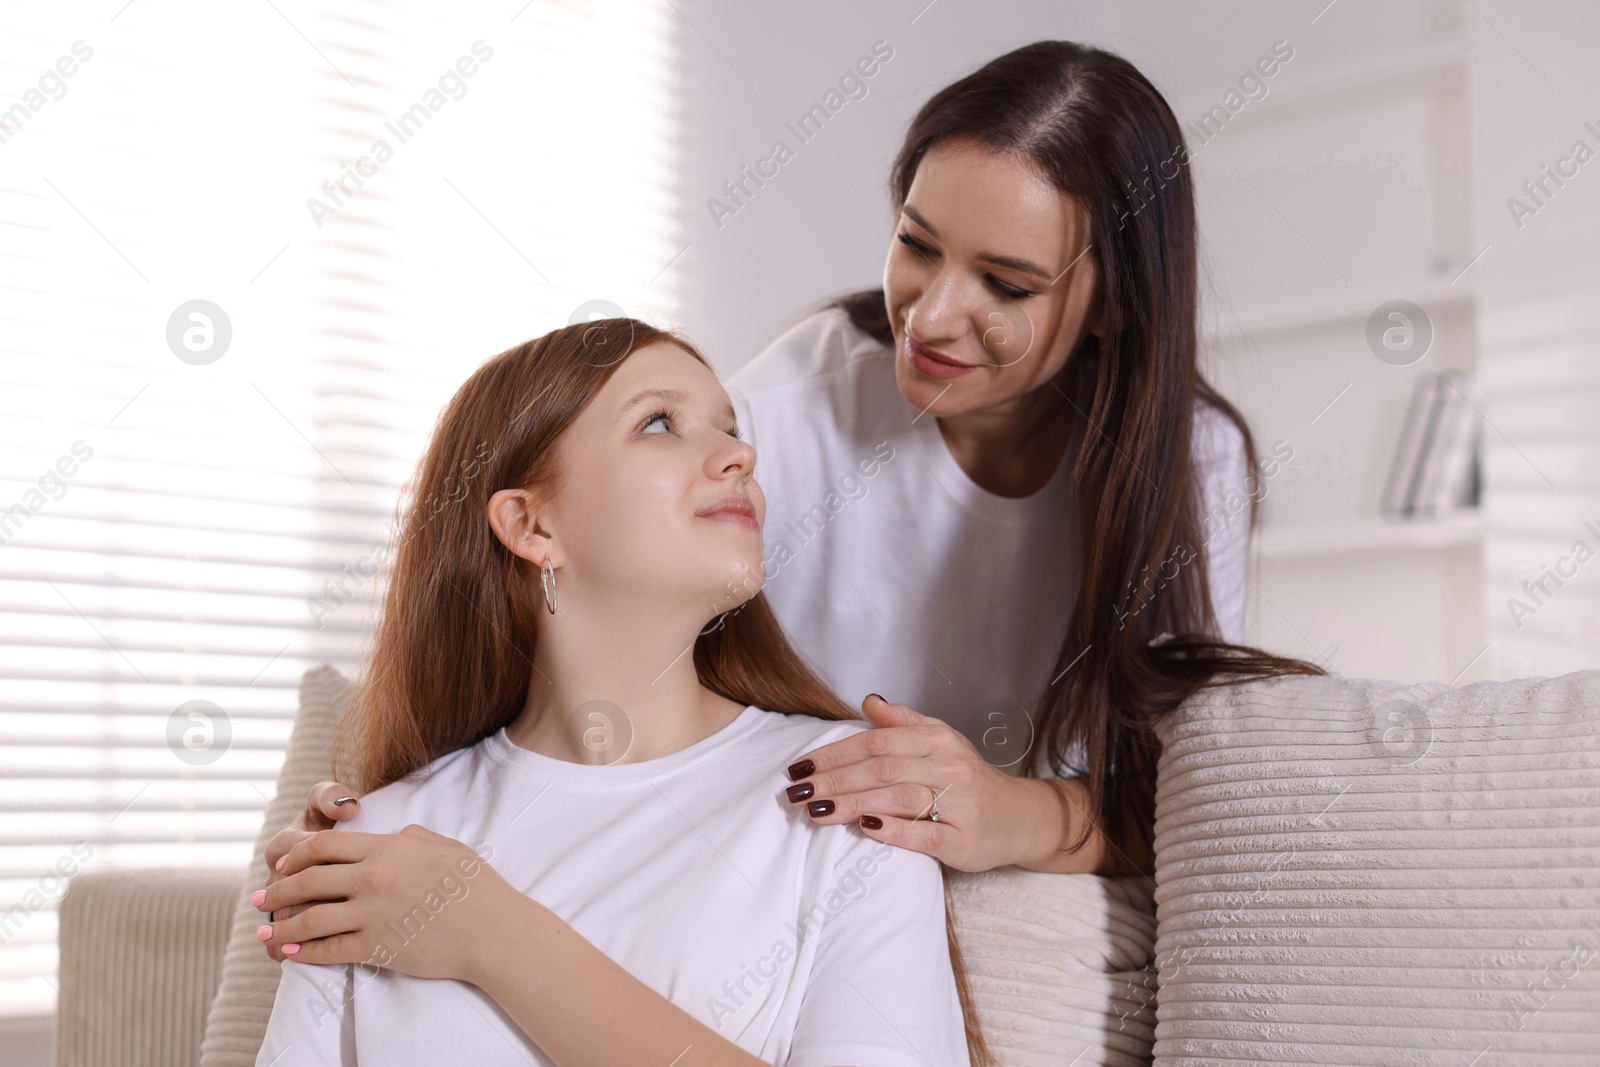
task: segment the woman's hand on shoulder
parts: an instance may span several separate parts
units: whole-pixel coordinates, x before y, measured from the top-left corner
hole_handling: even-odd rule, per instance
[[[1097,870],[1105,862],[1098,832],[1079,852],[1060,858],[1059,849],[1082,824],[1073,818],[1070,797],[1046,781],[1012,776],[983,758],[969,739],[942,720],[871,694],[862,702],[863,711],[872,728],[813,750],[789,767],[788,798],[818,823],[855,823],[870,838],[934,856],[945,865],[962,871],[983,871],[1014,864],[1037,870]],[[937,798],[938,821],[931,820]]]

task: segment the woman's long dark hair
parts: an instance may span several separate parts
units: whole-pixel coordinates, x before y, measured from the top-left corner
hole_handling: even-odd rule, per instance
[[[1220,640],[1210,593],[1202,494],[1191,449],[1193,416],[1199,402],[1217,408],[1242,431],[1251,479],[1258,477],[1255,445],[1243,416],[1202,378],[1197,365],[1197,244],[1194,201],[1183,134],[1165,99],[1134,66],[1116,55],[1070,42],[1040,41],[1009,52],[935,94],[914,116],[892,169],[889,186],[896,214],[903,206],[922,158],[935,143],[961,137],[1028,163],[1087,210],[1099,274],[1098,309],[1104,317],[1104,339],[1088,334],[1069,358],[1070,406],[1086,424],[1069,476],[1082,531],[1079,548],[1080,591],[1051,678],[1037,705],[1035,736],[1059,773],[1085,776],[1093,811],[1068,851],[1083,847],[1098,820],[1112,843],[1147,860],[1153,846],[1155,780],[1159,750],[1152,725],[1199,689],[1249,677],[1327,673],[1315,664]],[[890,347],[894,341],[882,288],[833,299],[859,328]],[[1067,767],[1068,754],[1080,745],[1085,767]],[[1252,490],[1249,524],[1254,529],[1260,496]]]
[[[555,495],[564,484],[557,442],[629,354],[657,341],[670,341],[710,368],[712,364],[686,338],[634,319],[616,318],[569,325],[496,355],[480,366],[456,392],[439,419],[408,496],[397,505],[398,540],[366,669],[354,685],[348,711],[337,725],[333,749],[335,778],[367,793],[403,778],[446,754],[475,744],[516,720],[526,705],[532,675],[540,601],[537,568],[499,542],[485,516],[490,496],[502,489],[535,489]],[[759,591],[698,635],[691,654],[700,684],[737,704],[831,720],[861,720],[812,670],[790,645],[764,593]],[[979,1027],[946,893],[946,932],[973,1067],[993,1064]]]

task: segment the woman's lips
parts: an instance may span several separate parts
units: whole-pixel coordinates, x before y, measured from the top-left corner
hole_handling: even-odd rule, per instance
[[[915,341],[908,338],[907,343],[908,358],[914,368],[932,377],[943,378],[952,378],[961,376],[977,369],[977,365],[961,363],[939,354]]]

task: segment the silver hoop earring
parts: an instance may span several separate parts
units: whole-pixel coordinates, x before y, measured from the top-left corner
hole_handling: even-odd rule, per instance
[[[550,614],[554,614],[556,610],[555,597],[555,582],[553,570],[549,565],[547,558],[546,564],[541,568],[541,584],[546,605]]]

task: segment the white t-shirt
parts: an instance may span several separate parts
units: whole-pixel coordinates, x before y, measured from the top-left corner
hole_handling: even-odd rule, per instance
[[[793,645],[846,702],[856,707],[871,692],[943,720],[964,733],[994,765],[1018,774],[1034,707],[1051,676],[1079,584],[1076,509],[1068,487],[1071,460],[1082,434],[1081,418],[1051,482],[1027,498],[998,496],[973,482],[952,456],[933,415],[921,413],[901,396],[894,377],[895,352],[856,328],[842,309],[830,308],[803,318],[731,377],[727,384],[741,432],[757,449],[755,476],[767,499],[763,553],[767,597]],[[1238,641],[1242,632],[1248,540],[1248,504],[1242,434],[1221,413],[1201,404],[1196,410],[1196,452],[1207,513],[1222,518],[1204,533],[1215,607],[1223,637]],[[1041,747],[1038,769],[1049,774]]]
[[[341,830],[391,834],[414,822],[470,845],[513,886],[552,910],[618,964],[741,1048],[780,1067],[969,1067],[960,1006],[948,953],[941,867],[931,856],[874,842],[850,824],[818,825],[783,796],[787,766],[802,754],[870,727],[864,723],[776,713],[751,706],[717,733],[672,754],[645,762],[592,766],[561,761],[518,747],[500,731],[474,746],[436,759],[420,779],[397,782],[362,798],[360,810]],[[286,960],[258,1065],[551,1064],[477,986],[448,979],[419,979],[360,965],[310,965]],[[434,912],[462,891],[454,883],[435,899]]]

